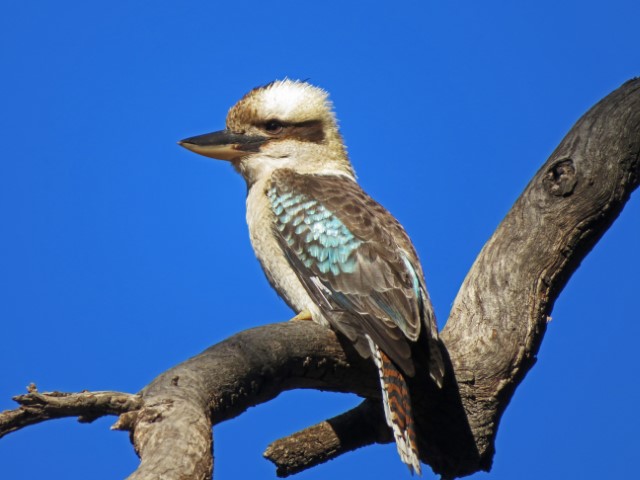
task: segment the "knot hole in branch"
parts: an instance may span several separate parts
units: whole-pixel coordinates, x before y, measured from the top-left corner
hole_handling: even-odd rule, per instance
[[[572,194],[577,183],[576,171],[573,160],[569,158],[567,158],[554,163],[548,170],[543,178],[543,184],[546,190],[552,195],[566,197]]]

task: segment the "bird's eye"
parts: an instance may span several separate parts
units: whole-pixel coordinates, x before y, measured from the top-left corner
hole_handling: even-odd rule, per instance
[[[283,126],[279,121],[275,120],[270,120],[265,123],[264,128],[267,133],[272,134],[278,134],[283,130]]]

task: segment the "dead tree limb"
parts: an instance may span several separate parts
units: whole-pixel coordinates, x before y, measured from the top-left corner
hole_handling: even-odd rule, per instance
[[[441,336],[443,350],[449,361],[445,386],[440,390],[417,378],[411,386],[422,460],[445,478],[460,477],[491,468],[498,423],[518,384],[533,365],[555,301],[575,269],[617,217],[640,180],[640,78],[629,81],[593,107],[575,125],[526,188],[479,255],[463,283]],[[364,361],[332,332],[308,321],[264,326],[239,333],[159,376],[139,394],[122,403],[126,408],[91,405],[85,409],[65,410],[66,414],[95,418],[108,414],[121,414],[115,428],[131,431],[133,443],[142,460],[139,469],[129,478],[210,479],[213,468],[211,426],[241,414],[251,406],[268,401],[288,389],[307,388],[357,393],[367,400],[349,412],[272,443],[265,454],[285,477],[362,446],[392,441],[381,412],[377,380],[371,362]],[[20,398],[21,408],[0,414],[0,436],[34,422],[18,422],[37,394],[40,402],[48,403],[46,398],[34,391]]]
[[[31,384],[28,388],[29,393],[12,398],[22,406],[17,409],[0,413],[0,438],[7,434],[25,427],[56,418],[77,417],[83,422],[90,422],[104,415],[118,415],[141,408],[143,404],[142,396],[125,393],[108,391],[71,393],[54,392],[44,393],[38,393],[35,385]]]

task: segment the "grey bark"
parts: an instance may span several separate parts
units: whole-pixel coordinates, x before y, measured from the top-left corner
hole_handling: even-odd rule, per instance
[[[640,179],[640,78],[629,81],[593,107],[574,126],[526,188],[479,255],[463,283],[441,337],[448,369],[443,389],[416,378],[410,385],[418,430],[421,459],[445,478],[460,477],[491,468],[498,423],[518,384],[534,364],[555,300],[581,261],[617,217]],[[268,401],[282,392],[296,387],[356,393],[367,399],[350,411],[273,443],[264,454],[276,465],[278,475],[287,476],[364,445],[393,441],[384,421],[375,369],[334,333],[311,322],[292,322],[264,326],[237,334],[159,376],[136,396],[99,391],[110,395],[97,410],[95,401],[83,408],[52,408],[61,395],[32,392],[16,398],[21,408],[0,414],[0,435],[55,416],[84,415],[85,421],[106,414],[121,414],[114,428],[132,431],[132,441],[142,460],[139,469],[129,478],[206,479],[213,475],[211,426],[241,414],[251,406]]]

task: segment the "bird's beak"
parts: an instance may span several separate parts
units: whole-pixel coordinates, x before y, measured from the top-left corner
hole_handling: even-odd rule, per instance
[[[248,135],[239,133],[235,133],[228,130],[223,130],[215,132],[187,138],[177,142],[183,147],[196,153],[212,158],[230,161],[236,161],[249,153],[259,151],[260,146],[269,138],[257,135]]]

